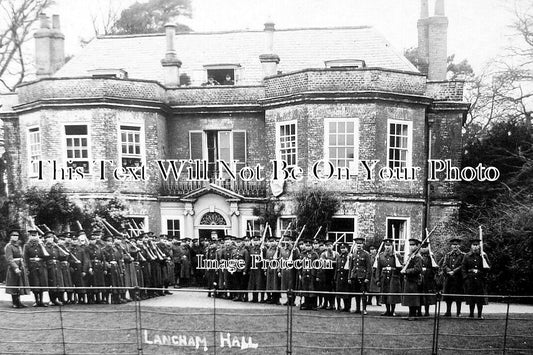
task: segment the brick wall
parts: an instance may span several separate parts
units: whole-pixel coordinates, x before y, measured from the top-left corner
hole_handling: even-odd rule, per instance
[[[449,101],[463,101],[464,81],[457,80],[455,81],[428,81],[426,95],[436,100]]]

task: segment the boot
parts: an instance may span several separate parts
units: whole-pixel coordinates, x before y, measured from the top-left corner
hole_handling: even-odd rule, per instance
[[[19,308],[17,300],[17,296],[15,295],[10,296],[12,297],[12,308]]]
[[[22,303],[20,299],[20,295],[17,295],[16,298],[17,304],[19,309],[20,308],[27,308],[28,306]]]

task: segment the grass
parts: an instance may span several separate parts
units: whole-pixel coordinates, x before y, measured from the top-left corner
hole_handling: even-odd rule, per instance
[[[63,338],[66,354],[137,354],[137,341],[142,339],[143,354],[199,354],[203,353],[232,354],[282,354],[286,352],[287,336],[287,309],[283,306],[273,310],[229,309],[217,309],[214,317],[212,309],[196,309],[153,307],[142,306],[140,321],[142,325],[141,335],[135,330],[139,320],[133,304],[119,305],[68,306],[60,308],[56,307],[12,310],[6,302],[0,304],[0,354],[63,354]],[[303,311],[293,308],[293,324],[292,345],[294,354],[360,354],[362,318],[358,315],[325,311]],[[410,322],[400,318],[381,318],[376,311],[372,311],[364,319],[364,354],[431,354],[434,320],[430,318]],[[502,354],[505,319],[504,315],[488,315],[486,320],[455,319],[441,319],[438,338],[439,354]],[[508,325],[507,354],[533,354],[533,314],[512,314]],[[247,345],[250,337],[253,344],[257,344],[257,349],[241,349],[243,335]],[[230,349],[227,342],[222,348],[220,337],[227,337],[227,333],[231,334],[229,340],[233,345]],[[218,332],[213,334],[214,323]],[[194,346],[199,342],[199,350]],[[216,350],[213,345],[216,337]],[[173,340],[179,345],[172,345]]]

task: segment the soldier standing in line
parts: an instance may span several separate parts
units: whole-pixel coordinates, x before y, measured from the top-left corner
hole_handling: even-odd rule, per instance
[[[251,262],[250,252],[251,250],[251,240],[249,236],[244,236],[243,241],[243,247],[245,255],[244,254],[245,266],[243,272],[240,289],[243,290],[249,291],[249,285]],[[244,292],[242,296],[242,302],[248,302],[249,298],[248,292]]]
[[[351,288],[349,282],[349,277],[350,271],[344,267],[348,261],[349,263],[348,248],[348,244],[344,243],[341,243],[339,248],[340,252],[336,257],[335,267],[334,274],[335,286],[335,290],[337,293],[342,292],[350,292]],[[337,310],[339,311],[350,312],[351,306],[351,296],[341,294],[337,296]],[[342,298],[343,302],[343,307],[341,307],[340,299]]]
[[[377,256],[377,248],[372,244],[369,248],[369,252],[371,257],[371,261],[372,269],[371,277],[368,289],[369,294],[367,298],[367,305],[372,305],[372,297],[376,298],[376,305],[381,306],[379,299],[380,297],[376,295],[374,297],[372,293],[380,293],[380,288],[377,284],[378,281],[377,268],[374,267]]]
[[[102,289],[92,289],[87,292],[89,299],[98,304],[102,303],[106,304],[109,302],[107,292],[102,291],[106,285],[105,280],[105,270],[104,256],[102,252],[101,243],[102,243],[100,230],[93,230],[91,235],[89,237],[89,243],[86,247],[80,244],[74,244],[72,252],[82,263],[77,265],[75,270],[80,276],[82,285],[92,287],[101,287]],[[78,297],[83,294],[78,289]]]
[[[37,230],[33,229],[28,230],[29,235],[28,242],[25,244],[23,249],[24,259],[28,267],[29,275],[29,282],[30,286],[39,287],[48,287],[48,277],[46,265],[46,259],[49,255],[45,248],[43,243],[39,238]],[[43,301],[43,292],[46,290],[42,288],[36,288],[31,291],[34,293],[35,301],[34,307],[48,307]]]
[[[278,273],[281,278],[281,290],[285,291],[290,290],[296,290],[296,270],[293,268],[284,268]],[[288,260],[292,254],[292,260],[298,259],[299,255],[296,249],[292,253],[294,246],[290,236],[284,236],[282,242],[282,246],[279,252],[279,256],[281,260]],[[295,306],[295,301],[293,297],[291,300],[287,299],[287,302],[282,305],[290,304],[291,306]]]
[[[233,283],[232,281],[233,290],[244,290],[247,285],[247,280],[244,276],[248,273],[250,259],[248,250],[245,248],[243,239],[236,238],[236,246],[233,250],[232,254],[231,259],[236,261],[239,260],[243,260],[245,267],[244,269],[238,268],[233,273]],[[233,296],[233,301],[239,301],[243,302],[246,301],[244,292],[236,292]]]
[[[400,270],[401,268],[393,247],[393,239],[383,239],[384,247],[384,251],[378,255],[378,264],[377,268],[378,282],[378,286],[380,286],[380,293],[399,293],[402,291],[401,286]],[[381,295],[381,303],[386,305],[386,312],[380,315],[385,316],[396,316],[395,311],[396,304],[401,303],[401,296],[397,295]]]
[[[316,251],[314,251],[311,244],[311,240],[306,240],[304,245],[304,249],[299,258],[302,260],[302,267],[300,277],[300,290],[304,301],[300,308],[302,310],[317,310],[317,302],[315,294],[311,293],[316,289],[315,285],[318,280],[317,275],[317,270],[312,266],[312,262],[318,259],[319,257]],[[310,264],[307,268],[305,264],[307,262]]]
[[[421,296],[421,305],[423,305],[425,310],[424,315],[425,317],[429,316],[429,307],[436,304],[436,276],[438,269],[432,255],[430,255],[429,248],[429,243],[425,242],[422,246],[420,250],[420,254],[422,259],[422,278],[421,293],[427,293],[432,295],[427,295]],[[420,313],[418,316],[422,316]]]
[[[409,249],[410,259],[407,264],[406,268],[401,271],[404,276],[404,282],[403,293],[419,293],[420,291],[422,270],[422,257],[418,254],[417,249],[421,242],[415,238],[411,238],[409,241]],[[402,306],[409,306],[409,311],[408,320],[413,320],[418,315],[420,306],[420,296],[414,296],[404,295],[402,299]]]
[[[19,238],[19,231],[13,230],[9,232],[10,241],[4,248],[6,260],[8,265],[6,276],[6,286],[19,286],[23,287],[29,285],[29,281],[27,276],[25,264],[23,260],[23,251],[20,245]],[[26,308],[27,306],[20,301],[20,296],[29,294],[29,290],[25,288],[6,288],[6,293],[11,294],[12,300],[12,308]]]
[[[218,270],[215,268],[211,268],[205,271],[207,286],[209,291],[207,296],[209,297],[213,296],[214,298],[218,296],[217,288],[218,290]],[[208,244],[206,249],[205,256],[206,260],[210,262],[217,260],[217,250],[219,246],[218,240],[214,240]],[[210,291],[213,290],[213,292]]]
[[[190,249],[190,238],[184,238],[181,245],[181,249],[179,253],[181,267],[180,280],[180,287],[186,287],[190,286],[190,281],[192,270],[192,265]]]
[[[250,248],[250,259],[252,263],[256,258],[259,262],[255,264],[256,269],[250,269],[249,274],[248,286],[248,290],[252,291],[263,290],[265,289],[265,277],[263,268],[260,261],[262,257],[265,248],[261,248],[261,242],[259,237],[255,236],[252,240],[252,244]],[[251,302],[256,303],[259,301],[258,292],[253,292]],[[265,295],[263,291],[261,293],[260,303],[264,303],[265,299]]]
[[[280,280],[277,268],[273,268],[269,263],[266,273],[266,290],[269,291],[268,296],[266,303],[280,305],[280,296],[281,296],[279,292],[280,288]],[[278,248],[277,238],[273,236],[269,238],[269,247],[265,250],[264,259],[267,260],[273,260],[276,256]]]
[[[460,295],[464,293],[463,282],[463,276],[461,271],[463,260],[465,254],[461,251],[459,247],[461,240],[457,238],[450,239],[451,251],[445,255],[442,266],[445,276],[443,293],[446,295],[443,298],[447,306],[444,316],[449,318],[451,315],[452,302],[456,302],[456,310],[457,317],[461,317],[461,310],[462,296],[447,296],[446,294]]]
[[[335,269],[333,268],[329,269],[323,268],[318,271],[318,275],[319,280],[318,285],[320,291],[332,292],[335,290],[334,277]],[[333,245],[332,241],[326,241],[325,243],[326,249],[320,254],[320,258],[325,260],[329,260],[334,265],[336,258],[336,254],[333,249]],[[324,303],[320,308],[330,310],[334,309],[335,305],[335,298],[332,294],[324,295]]]
[[[362,248],[365,240],[362,236],[357,238],[354,238],[355,250],[349,261],[349,283],[351,284],[353,292],[366,292],[371,278],[372,267],[370,254]],[[356,307],[355,314],[361,314],[361,299],[362,297],[363,314],[367,315],[366,306],[366,297],[356,296]]]
[[[485,296],[487,295],[486,282],[487,272],[490,267],[486,253],[481,254],[480,239],[474,239],[470,241],[471,245],[471,251],[464,256],[462,264],[462,272],[464,276],[465,293],[469,295],[478,295]],[[483,319],[482,313],[483,309],[483,306],[488,304],[487,297],[483,297],[467,296],[466,302],[469,306],[470,310],[469,317],[473,318],[476,305],[477,305],[477,314],[479,319]]]
[[[225,298],[226,296],[227,285],[226,284],[226,270],[218,270],[218,288],[220,292],[216,296]],[[224,260],[226,260],[226,249],[230,248],[231,240],[229,236],[225,236],[223,241],[217,250],[217,259],[219,263]]]
[[[120,297],[120,292],[119,288],[123,286],[123,281],[119,264],[120,255],[116,255],[119,253],[116,249],[113,244],[113,236],[107,236],[103,238],[106,245],[102,250],[102,252],[104,259],[106,274],[106,286],[114,287],[111,291],[111,303],[114,304],[126,303],[127,302]],[[108,297],[108,293],[106,293],[106,298]]]
[[[172,242],[172,256],[174,264],[174,288],[178,288],[180,284],[181,262],[181,251],[180,253],[181,247],[181,242],[177,237],[173,237]]]
[[[147,245],[145,240],[146,236],[145,233],[141,233],[137,241],[137,246],[139,249],[140,269],[141,268],[143,283],[144,281],[143,287],[148,288],[154,287],[153,286],[151,266],[153,260],[157,258],[153,255]],[[151,291],[143,290],[141,292],[141,299],[147,299],[152,297],[153,293]]]
[[[46,262],[47,266],[48,281],[48,285],[51,289],[54,288],[64,288],[64,283],[63,276],[59,262],[59,258],[64,254],[57,246],[54,240],[56,235],[50,231],[44,233],[46,241],[44,246],[48,253],[49,257]],[[55,291],[49,290],[50,300],[49,306],[50,305],[62,306],[64,302],[63,295],[63,291]]]
[[[63,292],[61,292],[61,298],[64,304],[68,304],[72,303],[72,297],[73,291],[72,287],[74,286],[72,281],[70,269],[71,269],[71,264],[74,264],[74,261],[68,249],[65,234],[61,234],[58,238],[57,245],[60,250],[60,254],[58,258],[64,286],[67,294],[67,298],[65,301],[63,296]]]
[[[203,250],[202,249],[198,238],[193,238],[190,245],[191,267],[191,282],[193,286],[200,286],[201,281],[203,276],[202,270],[197,269],[198,264],[198,260],[197,256],[203,254]]]

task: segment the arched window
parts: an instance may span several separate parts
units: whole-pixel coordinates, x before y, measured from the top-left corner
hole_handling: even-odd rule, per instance
[[[226,225],[226,222],[223,216],[216,212],[209,212],[202,216],[202,217],[200,221],[200,225]]]

